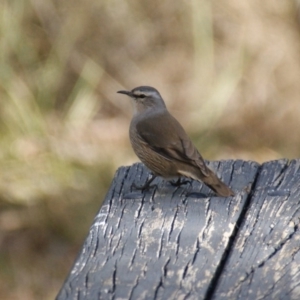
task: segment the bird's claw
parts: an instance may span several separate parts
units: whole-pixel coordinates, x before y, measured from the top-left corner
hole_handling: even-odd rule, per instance
[[[171,185],[177,187],[178,187],[184,184],[191,183],[191,181],[189,180],[185,180],[181,181],[181,178],[178,178],[175,182],[171,181],[170,182]]]
[[[153,187],[157,187],[157,184],[155,184],[151,185],[146,183],[146,184],[142,186],[138,186],[134,183],[133,182],[132,187],[137,190],[146,191]]]

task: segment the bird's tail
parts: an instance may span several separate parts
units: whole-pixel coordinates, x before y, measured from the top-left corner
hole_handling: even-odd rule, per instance
[[[209,176],[202,177],[201,180],[209,187],[219,196],[224,197],[234,196],[235,195],[233,191],[224,183],[218,178],[216,174],[214,174],[209,168]]]

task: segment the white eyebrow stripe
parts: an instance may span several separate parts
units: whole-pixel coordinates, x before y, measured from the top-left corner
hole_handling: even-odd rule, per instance
[[[154,91],[147,91],[143,92],[137,91],[139,92],[135,92],[134,95],[138,97],[142,95],[149,96],[158,96],[158,93]]]

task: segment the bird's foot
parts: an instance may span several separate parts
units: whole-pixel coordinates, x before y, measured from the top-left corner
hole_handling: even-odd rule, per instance
[[[189,180],[182,180],[182,182],[180,177],[174,182],[175,181],[170,181],[170,184],[173,186],[178,187],[184,184],[191,183],[191,181]]]
[[[151,183],[156,177],[157,176],[153,175],[152,176],[144,185],[140,186],[137,186],[134,182],[132,185],[133,188],[137,190],[141,190],[143,192],[148,190],[153,187],[157,187],[157,184],[155,184],[151,185]]]

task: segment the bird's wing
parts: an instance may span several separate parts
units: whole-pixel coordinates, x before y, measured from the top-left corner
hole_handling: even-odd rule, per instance
[[[144,119],[136,124],[136,129],[140,139],[154,151],[168,160],[176,160],[199,167],[204,176],[209,176],[208,170],[202,157],[178,121],[171,115],[168,112],[163,115],[157,115]]]

